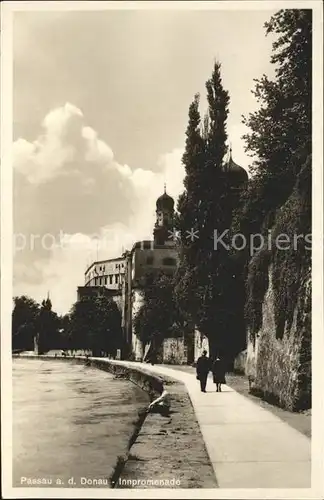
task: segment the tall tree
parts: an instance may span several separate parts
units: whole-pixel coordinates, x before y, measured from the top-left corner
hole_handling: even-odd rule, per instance
[[[58,332],[59,326],[59,320],[57,315],[52,309],[52,305],[51,301],[48,297],[46,300],[43,300],[38,314],[37,322],[38,330],[38,334],[39,354],[49,351],[51,349],[59,348],[59,336]]]
[[[142,291],[143,295],[143,303],[136,316],[134,322],[135,333],[144,345],[155,339],[157,346],[166,337],[175,335],[177,331],[182,332],[180,325],[182,325],[182,318],[176,305],[174,295],[174,281],[172,276],[167,275],[162,272],[147,273],[145,277],[145,286]]]
[[[27,296],[22,296],[18,297],[14,297],[14,308],[12,314],[12,350],[34,350],[34,339],[37,333],[37,321],[39,310],[39,304],[31,298]]]
[[[201,119],[199,109],[200,95],[196,94],[189,108],[189,121],[186,133],[186,145],[184,154],[182,160],[186,173],[184,184],[185,190],[179,197],[176,216],[175,223],[180,235],[179,245],[180,263],[177,273],[177,283],[175,291],[177,303],[181,310],[186,314],[188,319],[194,321],[197,313],[198,301],[195,293],[196,269],[198,262],[198,255],[199,249],[198,238],[194,237],[190,238],[190,234],[194,235],[199,233],[199,211],[201,203],[201,191],[200,180],[201,172],[204,166],[205,156],[205,142],[201,132]]]
[[[122,348],[122,338],[121,319],[121,315],[116,303],[111,299],[104,296],[100,296],[96,298],[97,320],[96,330],[96,335],[91,338],[94,348],[99,352],[101,351],[114,357],[116,356],[117,350]]]
[[[231,215],[228,205],[229,197],[229,188],[223,166],[223,162],[226,151],[226,121],[228,113],[229,97],[222,84],[220,63],[215,62],[211,78],[206,83],[208,110],[202,129],[198,107],[199,102],[196,97],[189,110],[189,122],[187,130],[186,150],[183,158],[186,174],[184,182],[185,190],[178,203],[178,227],[181,231],[181,243],[183,248],[180,255],[179,282],[176,288],[176,294],[179,305],[190,313],[193,322],[209,339],[212,355],[223,348],[223,341],[226,334],[226,320],[225,316],[228,287],[226,264],[228,257],[225,249],[220,248],[215,251],[213,238],[215,229],[220,233],[229,227]]]
[[[71,348],[91,350],[94,355],[100,355],[104,352],[115,356],[117,348],[121,348],[122,344],[121,319],[121,315],[115,302],[111,298],[104,297],[84,297],[79,301],[75,303],[72,309],[68,328],[70,332],[68,336]]]

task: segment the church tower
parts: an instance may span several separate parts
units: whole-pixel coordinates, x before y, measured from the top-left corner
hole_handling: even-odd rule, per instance
[[[156,204],[156,221],[153,233],[154,235],[154,245],[172,245],[173,241],[169,231],[173,231],[174,207],[174,202],[173,198],[169,196],[166,192],[166,185],[164,185],[164,193],[157,199]]]

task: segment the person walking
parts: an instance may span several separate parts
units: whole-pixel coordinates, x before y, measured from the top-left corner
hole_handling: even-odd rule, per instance
[[[196,370],[197,375],[196,377],[200,382],[201,392],[206,392],[206,386],[208,374],[211,368],[211,365],[210,360],[207,356],[207,352],[205,349],[202,353],[202,356],[199,357],[197,361]]]
[[[226,384],[225,375],[225,369],[223,361],[218,357],[217,356],[212,365],[213,380],[216,385],[216,390],[217,392],[221,392],[221,386],[222,384]]]

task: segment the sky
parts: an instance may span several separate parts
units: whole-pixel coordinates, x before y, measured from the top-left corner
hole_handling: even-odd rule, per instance
[[[84,284],[84,271],[93,260],[117,257],[136,240],[151,239],[155,217],[155,202],[166,182],[167,192],[176,199],[183,189],[184,170],[181,162],[188,119],[188,109],[195,93],[199,92],[204,110],[205,82],[210,77],[215,59],[220,60],[223,85],[230,95],[230,110],[227,129],[232,146],[234,161],[248,170],[251,160],[244,151],[242,116],[254,111],[257,104],[251,91],[254,86],[253,79],[272,74],[270,60],[272,39],[265,36],[264,22],[268,20],[274,11],[185,11],[108,10],[104,11],[15,12],[14,17],[13,43],[14,57],[13,91],[14,145],[14,295],[28,294],[40,302],[49,293],[55,310],[61,314],[68,312],[75,300],[77,287]]]

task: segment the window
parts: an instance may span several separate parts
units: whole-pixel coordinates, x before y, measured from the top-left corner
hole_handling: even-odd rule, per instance
[[[148,256],[146,260],[146,262],[148,265],[152,265],[154,261],[154,260],[153,256]]]
[[[115,284],[118,284],[118,280],[119,276],[117,273],[115,276]]]
[[[176,266],[176,259],[169,257],[167,257],[163,259],[162,264],[168,266]]]
[[[113,277],[111,274],[109,277],[109,284],[112,284],[113,278]]]
[[[107,277],[105,277],[105,285],[107,285]]]

